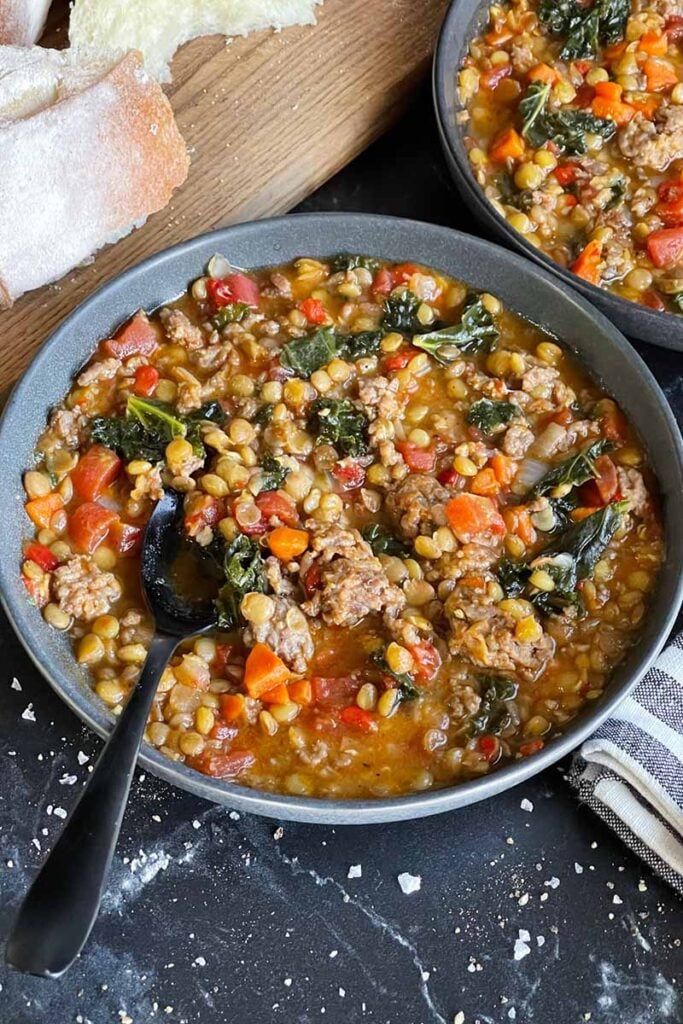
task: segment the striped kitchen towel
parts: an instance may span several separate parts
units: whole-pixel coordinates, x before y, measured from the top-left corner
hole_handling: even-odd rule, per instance
[[[683,632],[663,652],[629,697],[622,702],[610,718],[582,745],[572,764],[569,779],[581,798],[605,821],[634,852],[683,896]]]

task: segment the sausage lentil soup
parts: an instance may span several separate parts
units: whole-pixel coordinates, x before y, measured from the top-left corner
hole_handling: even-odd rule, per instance
[[[466,146],[474,176],[497,211],[534,246],[588,282],[659,311],[683,312],[683,8],[674,0],[587,0],[513,0],[490,8],[487,30],[473,40],[458,79]]]
[[[139,592],[139,551],[145,523],[166,486],[184,493],[185,574],[214,580],[219,622],[215,635],[185,642],[162,675],[145,738],[166,755],[208,775],[286,793],[343,798],[383,797],[452,784],[537,752],[606,687],[612,669],[636,639],[664,552],[651,472],[622,412],[555,341],[486,294],[474,294],[459,282],[422,266],[343,254],[326,261],[306,258],[247,274],[216,257],[185,296],[148,316],[141,311],[99,347],[39,439],[36,465],[25,473],[26,511],[36,531],[25,545],[21,572],[29,596],[53,628],[70,632],[78,662],[89,669],[96,694],[117,714],[140,673],[153,629]]]

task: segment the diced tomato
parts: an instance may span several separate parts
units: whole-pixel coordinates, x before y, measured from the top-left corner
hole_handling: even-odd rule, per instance
[[[392,271],[387,268],[381,268],[376,274],[373,280],[372,289],[373,293],[386,295],[390,293],[395,286],[395,279]]]
[[[280,491],[261,492],[254,501],[266,520],[273,518],[278,519],[285,525],[294,527],[300,522],[295,503]]]
[[[652,262],[659,268],[671,266],[680,261],[683,256],[683,227],[671,227],[657,230],[650,233],[646,240],[646,248]]]
[[[603,436],[608,440],[616,442],[627,440],[629,435],[628,424],[625,417],[619,408],[614,404],[610,409],[601,416],[601,428]]]
[[[315,325],[322,325],[327,319],[327,312],[324,305],[320,300],[309,297],[299,304],[299,308],[309,322]]]
[[[432,471],[434,467],[436,459],[436,451],[432,448],[423,448],[412,442],[408,441],[396,442],[396,448],[401,454],[408,468],[413,472],[424,473],[428,473]]]
[[[121,359],[125,359],[133,355],[149,356],[155,351],[159,344],[156,330],[143,311],[140,311],[122,328],[117,332],[113,338],[105,340],[101,347],[105,355]]]
[[[441,658],[438,651],[432,644],[427,641],[423,641],[409,648],[417,668],[417,673],[422,679],[430,680],[434,678],[437,674],[441,665]]]
[[[153,365],[147,364],[137,368],[134,377],[134,385],[133,389],[136,395],[143,397],[149,397],[154,393],[160,378],[159,371]]]
[[[612,460],[609,455],[603,454],[596,459],[595,464],[597,475],[595,483],[601,498],[604,505],[608,504],[616,498],[619,488],[619,482],[616,468]]]
[[[561,426],[569,426],[574,420],[574,415],[571,409],[567,407],[565,407],[552,415],[551,420]]]
[[[458,474],[456,470],[451,467],[440,472],[437,477],[438,481],[444,486],[448,487],[452,487],[456,486],[460,478],[460,474]]]
[[[683,198],[683,180],[678,178],[662,181],[657,190],[659,202],[665,204],[677,202]]]
[[[217,720],[209,733],[211,739],[222,741],[231,740],[235,738],[239,731],[237,726],[229,722]]]
[[[484,72],[480,76],[480,85],[484,88],[490,90],[494,90],[501,80],[512,74],[512,63],[508,61],[507,63],[495,66],[489,70]]]
[[[413,348],[409,348],[401,350],[390,355],[384,360],[385,369],[389,371],[396,371],[405,368],[416,353]]]
[[[420,268],[415,263],[403,263],[393,267],[393,273],[395,278],[396,284],[405,284],[415,274],[420,272]]]
[[[356,705],[350,705],[342,710],[340,714],[340,719],[345,724],[362,731],[368,732],[377,730],[378,725],[374,715],[370,712],[362,709]]]
[[[657,311],[666,311],[666,305],[659,294],[653,290],[649,290],[640,294],[641,302],[646,306]]]
[[[577,173],[577,167],[573,164],[558,165],[552,173],[558,182],[564,187],[576,181]]]
[[[25,558],[34,562],[40,566],[45,572],[49,572],[55,569],[59,564],[59,560],[48,547],[42,544],[36,542],[30,544],[25,548],[24,553]]]
[[[679,178],[662,182],[658,188],[658,201],[655,211],[660,219],[669,227],[683,226],[683,181]]]
[[[206,283],[207,293],[211,302],[216,310],[232,303],[243,303],[254,307],[258,306],[261,298],[258,286],[252,279],[241,273],[234,273],[221,279],[211,278]]]
[[[213,663],[216,672],[214,674],[219,677],[222,677],[231,659],[234,649],[232,644],[216,644],[216,652]]]
[[[322,677],[314,676],[311,680],[313,698],[314,702],[323,706],[330,706],[345,705],[354,698],[360,687],[360,679],[356,676],[350,675],[339,677]]]
[[[29,598],[37,607],[41,608],[49,601],[49,590],[43,581],[45,577],[41,580],[32,579],[21,573],[21,579],[27,591]]]
[[[519,750],[523,757],[529,756],[540,751],[544,746],[544,742],[541,738],[536,738],[520,746]]]
[[[341,484],[344,490],[351,490],[356,489],[362,486],[365,480],[366,472],[365,468],[357,462],[350,458],[348,458],[334,464],[331,471],[334,476]]]
[[[115,511],[106,508],[97,502],[86,502],[79,506],[70,514],[67,527],[69,536],[79,550],[86,553],[93,553],[105,539],[113,523],[117,521],[118,517]]]
[[[683,41],[683,17],[679,15],[674,15],[667,20],[665,29],[668,39],[672,42],[679,42]]]
[[[491,735],[484,735],[479,738],[478,744],[478,748],[481,754],[490,762],[496,761],[500,755],[501,748],[499,739],[495,736]]]
[[[320,567],[316,560],[311,566],[306,573],[303,580],[303,585],[307,598],[311,598],[315,592],[322,585],[322,577]]]
[[[71,474],[71,480],[75,491],[78,496],[87,501],[96,501],[120,473],[122,466],[122,461],[114,451],[101,445],[97,444],[89,448],[76,465]]]
[[[184,521],[185,530],[190,536],[194,536],[198,530],[205,526],[214,527],[226,514],[225,503],[222,499],[205,494],[195,493],[188,499]]]
[[[584,82],[578,88],[576,92],[576,96],[574,101],[577,107],[584,109],[590,107],[595,96],[595,91],[594,87]]]
[[[143,527],[123,522],[119,520],[112,524],[109,533],[109,538],[114,548],[120,556],[135,557],[140,554],[144,532]]]
[[[252,752],[245,750],[233,750],[226,753],[206,748],[203,752],[189,761],[192,767],[204,774],[215,778],[226,779],[234,779],[255,763],[256,759]]]

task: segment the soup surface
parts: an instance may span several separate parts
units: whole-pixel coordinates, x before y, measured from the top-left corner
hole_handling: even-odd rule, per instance
[[[657,310],[681,313],[683,304],[683,9],[671,0],[612,0],[583,4],[576,0],[515,0],[491,7],[487,30],[473,41],[459,76],[459,91],[464,110],[460,115],[474,175],[492,204],[528,241],[587,281]]]
[[[165,754],[211,776],[287,793],[343,798],[382,797],[449,785],[538,752],[586,703],[599,698],[613,669],[636,638],[664,552],[651,472],[622,412],[555,341],[486,294],[473,294],[461,283],[422,266],[344,254],[323,262],[308,258],[246,274],[217,256],[185,296],[148,316],[141,311],[97,349],[39,439],[36,465],[25,473],[26,510],[36,532],[25,544],[22,575],[29,595],[52,627],[71,633],[78,662],[90,670],[95,692],[116,714],[139,675],[152,631],[140,594],[139,553],[145,521],[166,486],[184,492],[185,547],[177,568],[178,585],[217,595],[220,625],[214,635],[185,643],[163,673],[145,737]]]

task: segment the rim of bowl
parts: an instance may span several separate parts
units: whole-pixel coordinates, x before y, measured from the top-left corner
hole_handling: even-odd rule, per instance
[[[603,698],[577,716],[564,732],[534,756],[501,767],[486,776],[447,787],[388,798],[353,800],[291,796],[208,778],[143,744],[138,764],[170,783],[214,802],[276,819],[325,824],[370,824],[412,819],[456,809],[497,794],[543,771],[575,748],[603,722],[649,668],[665,642],[683,597],[683,534],[674,528],[683,516],[683,444],[671,409],[651,372],[619,331],[599,312],[556,277],[493,243],[444,227],[405,219],[371,214],[324,213],[292,215],[218,229],[155,254],[112,279],[81,304],[50,335],[16,385],[0,419],[0,464],[10,492],[15,486],[14,508],[6,511],[19,519],[0,535],[0,599],[14,630],[34,663],[63,701],[92,729],[105,738],[116,721],[81,678],[66,636],[63,657],[42,661],[48,628],[38,610],[28,602],[18,574],[19,552],[16,535],[26,533],[20,477],[29,461],[6,452],[8,441],[26,437],[25,405],[35,408],[35,432],[30,434],[31,451],[49,410],[39,392],[45,366],[71,377],[94,351],[103,329],[82,327],[99,308],[110,330],[145,303],[120,304],[120,292],[155,286],[147,308],[172,300],[170,281],[167,290],[158,282],[177,272],[176,262],[195,268],[193,272],[182,271],[185,288],[214,252],[251,244],[264,258],[250,263],[250,268],[288,261],[304,254],[324,256],[338,250],[340,237],[351,241],[355,249],[392,260],[413,259],[438,268],[441,259],[461,262],[460,269],[443,267],[446,273],[463,276],[463,270],[503,279],[491,289],[498,294],[510,290],[503,302],[520,312],[534,294],[541,312],[548,300],[572,324],[574,316],[587,319],[601,336],[600,359],[607,353],[629,365],[632,386],[645,393],[658,414],[657,429],[669,446],[667,459],[660,455],[650,461],[662,463],[658,475],[663,502],[667,558],[661,570],[643,635],[615,670]],[[579,354],[590,375],[599,380],[599,373]],[[61,358],[62,347],[81,359]],[[526,289],[519,289],[518,281],[526,275]],[[52,381],[47,389],[63,386]],[[536,322],[545,323],[543,311]]]
[[[683,318],[670,313],[653,310],[584,281],[530,243],[499,214],[487,199],[475,178],[464,148],[461,130],[455,120],[455,114],[462,109],[457,98],[456,79],[465,49],[474,34],[472,30],[481,26],[483,13],[488,11],[492,0],[452,0],[441,25],[433,62],[433,96],[438,129],[451,171],[457,186],[467,199],[471,200],[480,219],[504,240],[543,268],[558,276],[571,287],[581,292],[590,301],[614,320],[620,328],[639,339],[661,347],[683,352]]]

